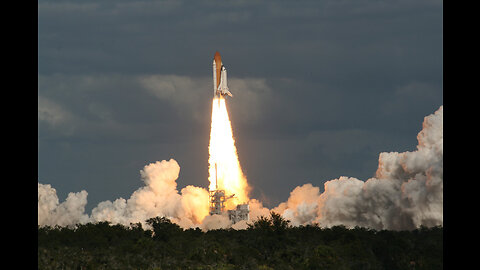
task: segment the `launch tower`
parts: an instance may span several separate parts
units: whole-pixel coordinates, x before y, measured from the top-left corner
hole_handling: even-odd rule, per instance
[[[225,206],[224,204],[226,200],[225,194],[225,190],[220,190],[216,189],[218,190],[211,190],[210,193],[210,215],[218,214],[220,215],[225,210]]]
[[[234,194],[227,196],[225,194],[225,190],[218,189],[218,185],[216,185],[216,190],[210,190],[209,195],[209,203],[210,207],[209,215],[216,215],[214,214],[221,215],[225,210],[225,201],[235,196]],[[244,204],[238,204],[235,210],[228,210],[228,216],[231,221],[234,224],[242,220],[249,220],[249,207],[248,203]],[[215,173],[217,176],[217,165],[215,162]]]

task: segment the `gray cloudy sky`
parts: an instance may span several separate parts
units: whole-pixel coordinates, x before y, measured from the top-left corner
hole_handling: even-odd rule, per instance
[[[208,188],[208,147],[212,89],[211,66],[214,53],[218,49],[229,72],[229,86],[234,97],[227,102],[241,164],[253,189],[252,195],[270,207],[286,200],[294,187],[308,182],[323,187],[323,182],[342,176],[350,176],[365,180],[375,175],[380,151],[414,151],[424,117],[436,111],[443,102],[443,29],[443,1],[375,1],[371,0],[293,1],[40,1],[38,6],[38,182],[55,186],[62,201],[69,192],[88,191],[88,212],[100,201],[126,198],[141,185],[139,170],[152,161],[174,158],[180,165],[179,187],[192,185]]]

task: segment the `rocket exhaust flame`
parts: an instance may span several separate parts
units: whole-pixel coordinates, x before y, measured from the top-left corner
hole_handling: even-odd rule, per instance
[[[243,173],[239,162],[232,131],[231,124],[227,111],[225,99],[222,96],[218,97],[214,97],[212,104],[212,117],[209,150],[209,191],[220,189],[225,191],[227,196],[234,194],[236,195],[225,202],[226,209],[233,209],[235,205],[248,202],[249,198],[248,196],[249,188],[246,178]]]

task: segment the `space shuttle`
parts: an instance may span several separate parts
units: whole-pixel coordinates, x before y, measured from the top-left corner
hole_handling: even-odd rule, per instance
[[[227,85],[227,72],[225,67],[222,63],[221,57],[219,52],[217,51],[215,54],[213,62],[213,75],[214,93],[214,97],[220,97],[220,96],[224,97],[227,95],[231,97],[233,97],[229,90],[228,86]]]

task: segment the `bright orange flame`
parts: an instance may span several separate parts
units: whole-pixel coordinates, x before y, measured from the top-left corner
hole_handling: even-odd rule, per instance
[[[231,123],[228,114],[224,97],[213,98],[211,128],[209,150],[209,179],[210,183],[209,190],[224,189],[227,196],[234,194],[236,195],[225,203],[226,209],[233,209],[236,204],[247,203],[249,199],[248,195],[249,189],[247,180],[242,171],[238,157],[232,132]]]

